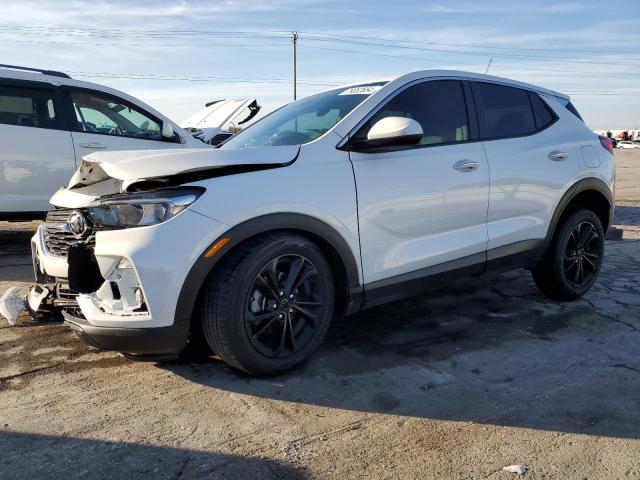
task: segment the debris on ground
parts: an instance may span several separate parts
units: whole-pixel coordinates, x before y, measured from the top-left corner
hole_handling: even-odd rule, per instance
[[[10,326],[15,326],[17,318],[20,312],[25,308],[26,304],[24,296],[20,291],[20,288],[16,287],[10,287],[0,298],[0,313],[8,322]]]
[[[517,473],[519,475],[523,475],[527,472],[528,468],[522,465],[511,465],[503,468],[503,470],[513,473]]]

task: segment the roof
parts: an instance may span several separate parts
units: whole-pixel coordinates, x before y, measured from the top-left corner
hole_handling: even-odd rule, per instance
[[[459,78],[464,79],[472,79],[507,85],[532,90],[537,92],[566,100],[570,100],[569,96],[560,92],[535,85],[506,78],[495,76],[471,72],[454,70],[423,70],[407,73],[394,78],[380,78],[371,80],[348,83],[343,85],[325,90],[327,91],[352,87],[352,86],[365,85],[383,82],[389,84],[405,84],[412,81],[434,77]]]

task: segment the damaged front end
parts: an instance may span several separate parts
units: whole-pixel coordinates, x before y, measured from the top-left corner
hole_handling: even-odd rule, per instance
[[[186,344],[190,317],[175,315],[180,290],[194,261],[193,253],[203,248],[203,239],[215,238],[227,230],[227,226],[211,218],[189,210],[189,206],[205,193],[202,180],[245,172],[284,167],[296,161],[299,146],[254,149],[123,152],[103,152],[85,157],[67,187],[56,192],[50,201],[55,206],[32,239],[32,253],[36,281],[50,292],[49,299],[79,336],[95,347],[136,355],[160,356],[177,354]]]
[[[47,292],[49,300],[61,314],[67,324],[87,343],[99,349],[113,350],[136,355],[146,355],[156,359],[173,357],[184,347],[188,331],[184,325],[172,326],[173,318],[168,319],[162,308],[157,308],[155,317],[151,314],[144,285],[135,265],[135,252],[150,248],[155,231],[136,227],[153,227],[169,220],[183,211],[205,191],[201,187],[177,187],[133,193],[107,195],[91,200],[87,197],[84,205],[71,208],[60,207],[50,212],[32,240],[33,261],[36,278],[39,283],[33,291]],[[34,304],[34,312],[39,308]]]
[[[140,192],[103,195],[97,199],[87,195],[83,200],[85,205],[74,208],[59,207],[49,213],[44,224],[40,226],[32,241],[33,260],[36,280],[53,291],[53,303],[67,314],[77,315],[88,311],[95,317],[113,315],[144,316],[146,312],[144,295],[141,283],[129,259],[125,257],[95,256],[96,237],[98,233],[160,224],[179,214],[198,198],[206,190],[201,187],[173,187]],[[65,199],[67,190],[56,193],[57,200]],[[78,201],[76,191],[71,196]]]

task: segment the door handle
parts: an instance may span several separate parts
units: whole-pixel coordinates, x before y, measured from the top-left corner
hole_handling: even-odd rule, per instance
[[[453,168],[459,171],[463,172],[467,172],[472,171],[478,168],[480,164],[476,161],[468,160],[461,160],[454,163]]]
[[[82,148],[100,149],[104,149],[108,148],[104,145],[100,143],[79,143],[79,146]]]
[[[553,150],[555,151],[551,151],[548,155],[549,160],[560,161],[565,159],[568,157],[568,153],[563,151]]]

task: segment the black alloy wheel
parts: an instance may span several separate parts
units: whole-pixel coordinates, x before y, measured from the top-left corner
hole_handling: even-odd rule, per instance
[[[314,336],[326,305],[326,299],[322,298],[322,289],[318,289],[319,272],[310,260],[300,255],[289,254],[279,256],[270,261],[260,270],[251,287],[246,300],[245,327],[252,344],[257,351],[269,358],[285,358],[304,348]]]
[[[604,257],[605,236],[600,218],[592,210],[582,209],[571,214],[558,228],[551,245],[542,260],[532,271],[534,281],[540,290],[550,298],[562,300],[574,300],[585,294],[591,287],[596,280],[601,268]]]
[[[585,285],[589,284],[597,273],[600,264],[601,252],[601,241],[597,227],[588,221],[584,221],[577,224],[569,236],[566,243],[563,260],[565,277],[570,284],[576,289],[580,289]]]
[[[331,268],[320,248],[309,239],[296,233],[280,232],[258,237],[236,247],[223,258],[203,287],[199,308],[199,320],[206,342],[217,355],[230,366],[254,375],[272,375],[292,369],[304,362],[321,343],[330,325],[334,309],[334,282]]]

